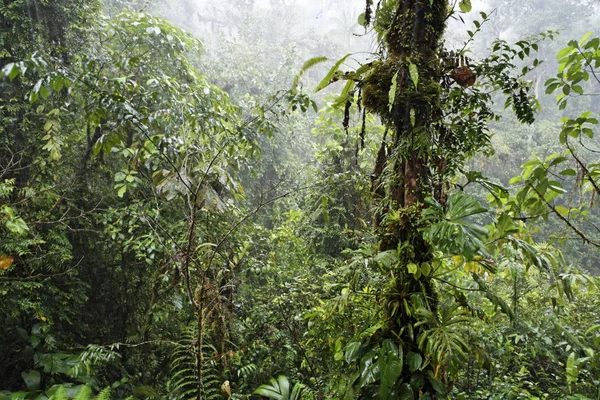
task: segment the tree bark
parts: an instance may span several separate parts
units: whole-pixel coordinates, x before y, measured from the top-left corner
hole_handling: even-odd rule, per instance
[[[383,143],[376,162],[372,188],[380,210],[376,220],[380,251],[397,250],[399,262],[393,272],[383,304],[386,314],[386,330],[382,338],[390,338],[403,348],[405,355],[410,352],[420,353],[425,361],[426,356],[417,343],[421,327],[414,326],[418,319],[414,316],[417,308],[425,308],[435,313],[437,306],[437,294],[431,278],[408,273],[408,264],[420,265],[432,259],[431,252],[420,231],[419,220],[426,197],[442,198],[443,194],[439,183],[433,182],[431,162],[435,161],[435,157],[428,154],[427,145],[433,137],[439,136],[434,122],[440,117],[441,71],[439,56],[441,41],[448,13],[448,4],[446,0],[399,0],[393,21],[385,38],[387,57],[364,81],[364,106],[379,114],[390,131],[390,138]],[[405,366],[400,377],[403,382],[409,382],[413,373]],[[435,392],[426,379],[421,391],[435,397]],[[390,104],[390,91],[394,78],[396,82],[395,96]],[[434,372],[434,366],[430,364],[422,373]],[[414,66],[418,72],[418,82],[415,86]]]

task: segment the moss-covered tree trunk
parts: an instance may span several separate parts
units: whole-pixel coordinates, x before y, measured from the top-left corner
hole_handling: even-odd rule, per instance
[[[407,365],[407,354],[414,353],[420,355],[424,363],[427,357],[417,344],[420,331],[415,313],[420,307],[435,312],[437,305],[436,290],[430,278],[422,273],[422,265],[431,261],[431,252],[419,229],[419,221],[425,198],[431,196],[443,202],[440,186],[435,177],[439,175],[440,160],[431,155],[432,142],[440,136],[436,123],[441,117],[440,104],[440,46],[448,11],[447,0],[398,0],[397,8],[385,38],[387,57],[365,80],[363,88],[365,106],[379,114],[391,132],[382,144],[377,161],[373,187],[379,208],[377,223],[380,251],[397,250],[399,259],[385,297],[386,329],[384,335],[403,347],[405,358],[401,378],[404,383],[418,381],[412,388],[417,396],[419,392],[436,396],[428,376],[438,375],[439,371],[431,364],[415,371]],[[412,355],[413,360],[419,356]]]

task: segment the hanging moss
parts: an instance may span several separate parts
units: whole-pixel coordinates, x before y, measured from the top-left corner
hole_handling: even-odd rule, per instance
[[[373,70],[363,81],[363,105],[371,111],[378,114],[384,122],[389,123],[393,122],[398,123],[399,115],[407,115],[406,110],[411,109],[425,110],[425,114],[438,106],[441,89],[439,85],[440,75],[439,60],[437,56],[439,46],[445,27],[445,23],[447,16],[447,0],[404,0],[399,3],[385,39],[389,56],[386,61],[378,65]],[[408,60],[417,66],[420,78],[418,88],[415,88],[408,72]],[[392,110],[390,110],[390,90],[393,78],[397,73],[397,84]]]
[[[368,76],[363,80],[363,106],[369,110],[377,114],[386,122],[391,121],[388,109],[389,99],[389,92],[392,85],[393,76],[398,72],[398,65],[397,61],[389,59],[376,66]],[[399,72],[398,81],[402,79]]]

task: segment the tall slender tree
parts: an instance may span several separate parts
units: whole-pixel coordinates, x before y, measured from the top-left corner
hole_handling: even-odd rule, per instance
[[[385,251],[402,249],[398,266],[392,273],[392,278],[385,303],[387,330],[385,334],[405,349],[404,353],[420,354],[416,339],[418,335],[417,320],[410,308],[424,307],[435,310],[437,306],[436,292],[429,277],[423,275],[419,280],[409,273],[409,266],[431,261],[431,252],[419,228],[420,211],[427,196],[435,196],[442,202],[442,191],[435,193],[431,190],[440,184],[434,180],[443,178],[443,161],[431,152],[430,146],[434,141],[440,143],[448,139],[438,123],[441,117],[440,100],[441,96],[440,77],[440,46],[448,13],[448,4],[446,0],[402,0],[397,2],[395,10],[380,8],[375,23],[381,25],[387,25],[383,45],[386,57],[365,80],[363,91],[364,105],[379,115],[389,128],[389,138],[384,139],[377,158],[373,188],[380,204],[377,224],[380,251]],[[408,382],[412,373],[411,368],[404,368],[399,378]],[[385,15],[388,10],[394,14]],[[424,391],[429,389],[425,384]]]
[[[357,347],[352,342],[346,350],[346,360],[360,360],[359,375],[351,382],[354,389],[360,388],[366,396],[375,395],[366,387],[379,386],[379,398],[435,398],[444,394],[451,377],[446,371],[466,349],[466,343],[446,328],[461,319],[459,308],[466,305],[458,301],[449,305],[439,301],[440,291],[436,286],[443,261],[438,254],[457,255],[466,260],[482,259],[487,255],[483,243],[488,231],[463,219],[486,210],[475,199],[460,193],[450,194],[451,184],[465,169],[465,161],[475,154],[490,151],[488,122],[498,118],[491,108],[491,92],[499,90],[508,97],[506,106],[512,106],[521,122],[533,122],[532,100],[528,93],[528,86],[518,77],[513,77],[515,56],[521,59],[538,45],[522,40],[517,51],[501,41],[495,44],[489,57],[472,66],[464,55],[464,49],[457,52],[445,51],[442,41],[447,20],[460,12],[470,12],[470,1],[457,2],[452,6],[445,0],[391,0],[379,2],[373,14],[373,1],[367,0],[365,13],[359,18],[365,27],[373,26],[380,43],[381,58],[354,71],[336,77],[355,81],[365,109],[378,115],[387,128],[377,156],[372,179],[372,190],[376,204],[377,262],[384,264],[386,287],[379,290],[378,302],[382,309],[382,320],[377,334],[367,334],[370,343]],[[481,173],[464,173],[469,182],[481,179]],[[474,276],[482,291],[485,285]],[[482,22],[475,22],[475,31],[479,30]],[[480,13],[484,22],[489,17],[484,13]],[[480,81],[478,86],[472,87],[476,80]],[[353,87],[350,81],[345,88]]]

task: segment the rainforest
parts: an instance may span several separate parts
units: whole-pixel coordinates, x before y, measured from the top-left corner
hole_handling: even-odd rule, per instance
[[[596,143],[600,113],[600,1],[589,0],[1,0],[0,5],[0,400],[227,399],[321,400],[386,399],[532,400],[547,399],[600,400],[600,143]]]

